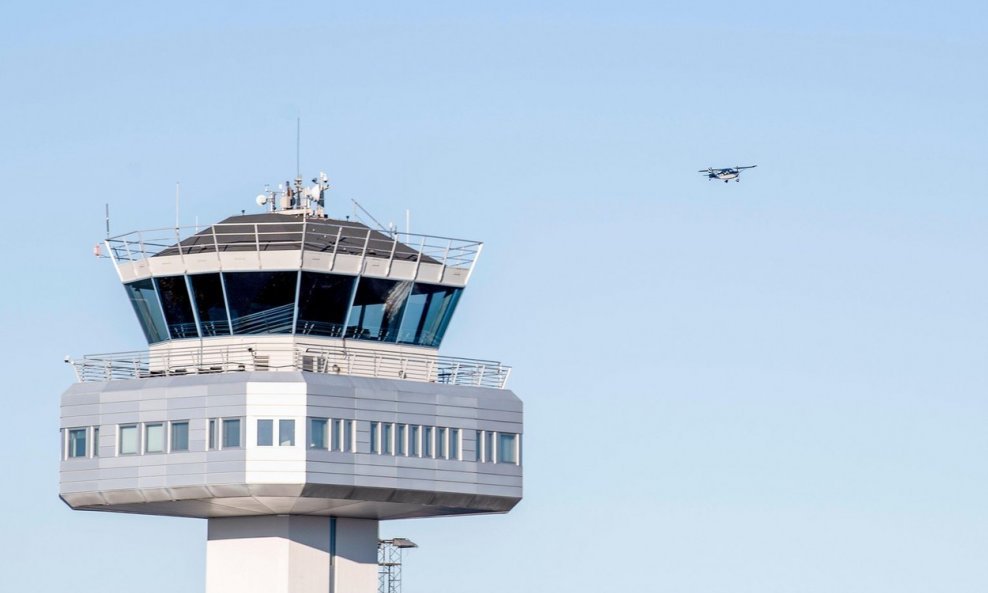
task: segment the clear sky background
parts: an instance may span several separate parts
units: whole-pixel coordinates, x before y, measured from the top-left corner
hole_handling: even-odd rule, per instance
[[[485,240],[485,250],[443,345],[446,354],[502,360],[516,368],[510,386],[526,401],[525,499],[510,515],[385,522],[381,535],[410,537],[422,546],[406,555],[405,592],[650,591],[676,593],[959,593],[988,591],[988,458],[986,225],[988,13],[976,2],[542,2],[494,2],[318,2],[280,6],[254,2],[7,2],[0,6],[0,178],[4,191],[2,318],[4,427],[0,450],[0,572],[4,591],[203,591],[206,521],[72,512],[58,500],[58,396],[74,379],[62,356],[145,348],[143,337],[109,262],[91,256],[109,202],[114,233],[175,224],[175,181],[182,182],[181,223],[210,223],[254,205],[256,193],[295,174],[295,118],[302,116],[301,167],[308,178],[325,169],[334,185],[329,211],[343,216],[354,197],[383,221],[401,222],[410,207],[413,231]],[[739,184],[706,181],[698,168],[754,163]]]

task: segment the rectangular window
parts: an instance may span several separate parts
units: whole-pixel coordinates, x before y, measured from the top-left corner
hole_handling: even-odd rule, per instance
[[[495,462],[494,437],[494,433],[490,431],[484,431],[484,462]]]
[[[423,456],[429,458],[434,457],[434,450],[433,435],[434,431],[432,426],[425,426],[423,429]]]
[[[460,460],[460,429],[452,428],[449,431],[449,454],[448,459]]]
[[[208,423],[208,449],[216,449],[218,443],[217,438],[216,423],[216,419],[210,419]]]
[[[393,442],[394,426],[392,423],[383,423],[382,430],[382,450],[384,454],[393,454],[394,452]]]
[[[343,420],[344,434],[344,441],[341,450],[348,452],[354,451],[355,447],[355,436],[354,431],[355,421],[351,420]]]
[[[184,421],[180,422],[171,422],[171,451],[189,451],[189,425],[188,421]]]
[[[273,446],[273,420],[269,419],[259,419],[257,422],[257,446]]]
[[[518,464],[517,445],[517,435],[509,433],[498,433],[497,438],[498,447],[497,452],[497,463]]]
[[[396,449],[397,455],[403,456],[407,455],[407,447],[406,442],[407,432],[407,425],[399,424],[396,429]]]
[[[163,423],[145,424],[145,452],[150,453],[160,453],[165,451],[165,429]]]
[[[483,437],[484,431],[476,430],[475,453],[475,461],[480,462],[484,461],[483,452]]]
[[[448,432],[446,428],[438,428],[436,431],[438,457],[442,459],[448,459],[448,449],[447,434]]]
[[[295,446],[295,419],[279,419],[279,446]]]
[[[77,429],[70,429],[68,433],[68,450],[67,457],[72,458],[87,457],[87,428],[79,428]]]
[[[309,448],[322,449],[327,449],[330,441],[328,433],[329,425],[327,419],[311,418],[309,424]]]
[[[128,455],[137,454],[139,449],[138,445],[139,439],[138,425],[125,425],[119,427],[119,451],[121,455]]]
[[[100,426],[95,426],[97,427],[93,427],[92,450],[92,457],[99,457],[99,436]]]
[[[241,446],[241,423],[240,419],[224,419],[222,425],[222,448],[236,448]]]
[[[379,453],[380,451],[379,441],[380,433],[380,423],[376,422],[370,422],[370,453]]]
[[[420,426],[414,425],[410,426],[409,437],[409,447],[411,455],[417,457],[421,456],[420,437]]]

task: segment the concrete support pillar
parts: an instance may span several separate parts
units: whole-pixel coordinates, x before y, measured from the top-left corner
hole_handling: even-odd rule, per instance
[[[372,520],[303,516],[258,516],[209,519],[206,570],[206,593],[376,593],[378,584],[377,571],[378,521]]]

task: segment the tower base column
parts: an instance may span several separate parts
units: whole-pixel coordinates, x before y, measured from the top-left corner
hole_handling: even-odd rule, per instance
[[[208,519],[206,574],[206,593],[376,593],[378,585],[377,568],[378,521],[374,520],[286,515]]]

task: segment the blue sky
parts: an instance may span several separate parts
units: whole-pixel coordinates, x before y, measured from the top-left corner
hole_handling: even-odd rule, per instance
[[[985,153],[988,124],[988,17],[979,4],[961,2],[703,3],[571,2],[411,3],[126,3],[14,2],[0,8],[0,177],[6,190],[6,289],[0,292],[8,415],[0,505],[6,510],[0,560],[8,590],[203,591],[205,521],[70,512],[57,498],[57,398],[73,379],[62,356],[143,348],[143,339],[109,263],[91,258],[91,246],[103,236],[103,206],[110,203],[114,233],[174,224],[174,183],[182,182],[182,224],[209,223],[253,205],[258,191],[295,173],[295,118],[301,117],[303,174],[326,170],[335,186],[329,209],[340,216],[354,197],[381,219],[401,222],[411,208],[413,231],[485,240],[485,251],[443,346],[449,355],[499,359],[515,366],[511,387],[526,401],[526,499],[510,515],[384,523],[382,535],[411,537],[422,546],[407,556],[405,591],[659,591],[699,593],[984,591],[988,586],[988,492],[986,404]],[[758,162],[740,184],[707,182],[696,169]]]

